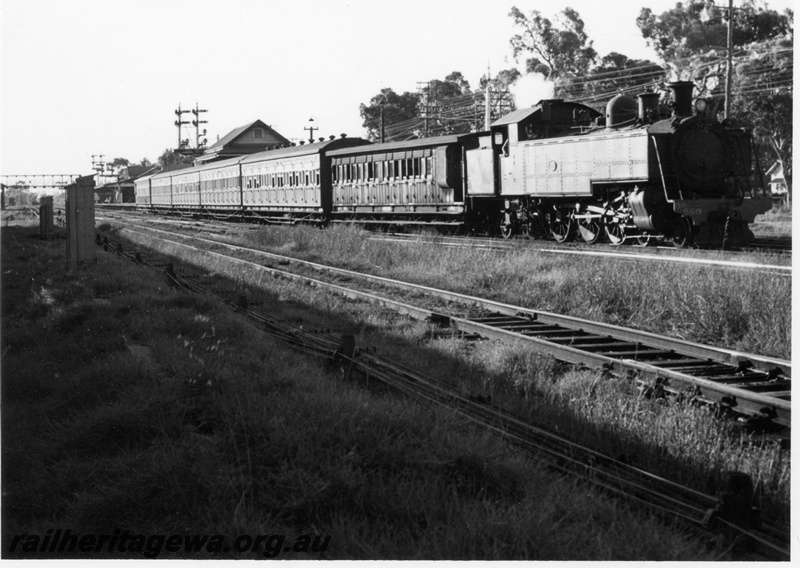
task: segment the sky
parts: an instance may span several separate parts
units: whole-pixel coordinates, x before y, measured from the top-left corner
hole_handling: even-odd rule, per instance
[[[632,57],[659,60],[641,36],[634,20],[644,6],[658,14],[674,6],[677,0],[566,0],[289,0],[0,0],[0,174],[90,174],[94,154],[108,161],[121,157],[137,163],[145,157],[154,163],[164,150],[177,146],[176,109],[202,108],[209,145],[235,128],[260,119],[291,140],[305,139],[311,117],[319,128],[314,137],[334,135],[366,136],[358,108],[387,86],[398,92],[416,91],[419,83],[460,71],[474,89],[490,66],[491,73],[525,64],[514,61],[509,41],[516,31],[509,13],[513,5],[527,14],[535,8],[552,20],[566,5],[578,10],[600,56],[616,51]],[[778,11],[792,6],[792,0],[771,0],[767,4]],[[194,139],[193,126],[181,135]]]

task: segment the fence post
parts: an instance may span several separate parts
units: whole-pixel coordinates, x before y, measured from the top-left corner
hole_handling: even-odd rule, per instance
[[[80,266],[96,262],[95,236],[94,195],[94,176],[81,176],[73,183],[66,187],[67,254],[67,270],[75,270]]]
[[[39,215],[40,225],[40,237],[43,239],[48,239],[52,238],[54,234],[53,211],[53,196],[42,196],[40,199]]]

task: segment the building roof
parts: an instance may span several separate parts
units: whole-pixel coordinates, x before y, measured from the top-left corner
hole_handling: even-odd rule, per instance
[[[781,162],[777,161],[767,170],[766,174],[774,177],[772,178],[783,178],[783,167]]]
[[[156,170],[160,168],[157,164],[148,166],[140,165],[130,165],[127,167],[128,179],[132,181],[144,176],[151,174]]]
[[[196,158],[196,163],[203,163],[228,157],[252,153],[256,151],[263,151],[269,146],[288,144],[291,142],[259,119],[234,129],[207,148],[203,155]],[[257,128],[263,130],[264,138],[258,138],[256,143],[245,135]]]

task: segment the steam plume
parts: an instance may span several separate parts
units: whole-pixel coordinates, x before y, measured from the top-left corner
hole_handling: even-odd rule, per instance
[[[548,80],[543,74],[534,72],[521,77],[514,83],[510,85],[509,89],[514,98],[515,102],[517,108],[523,108],[535,105],[541,100],[554,98],[554,83]]]

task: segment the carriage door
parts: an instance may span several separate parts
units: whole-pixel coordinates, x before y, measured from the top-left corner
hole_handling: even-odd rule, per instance
[[[502,194],[518,193],[516,170],[517,138],[516,133],[516,124],[512,124],[503,126],[492,132],[493,141],[493,148],[495,152],[497,167],[496,178],[499,185],[498,192]]]

